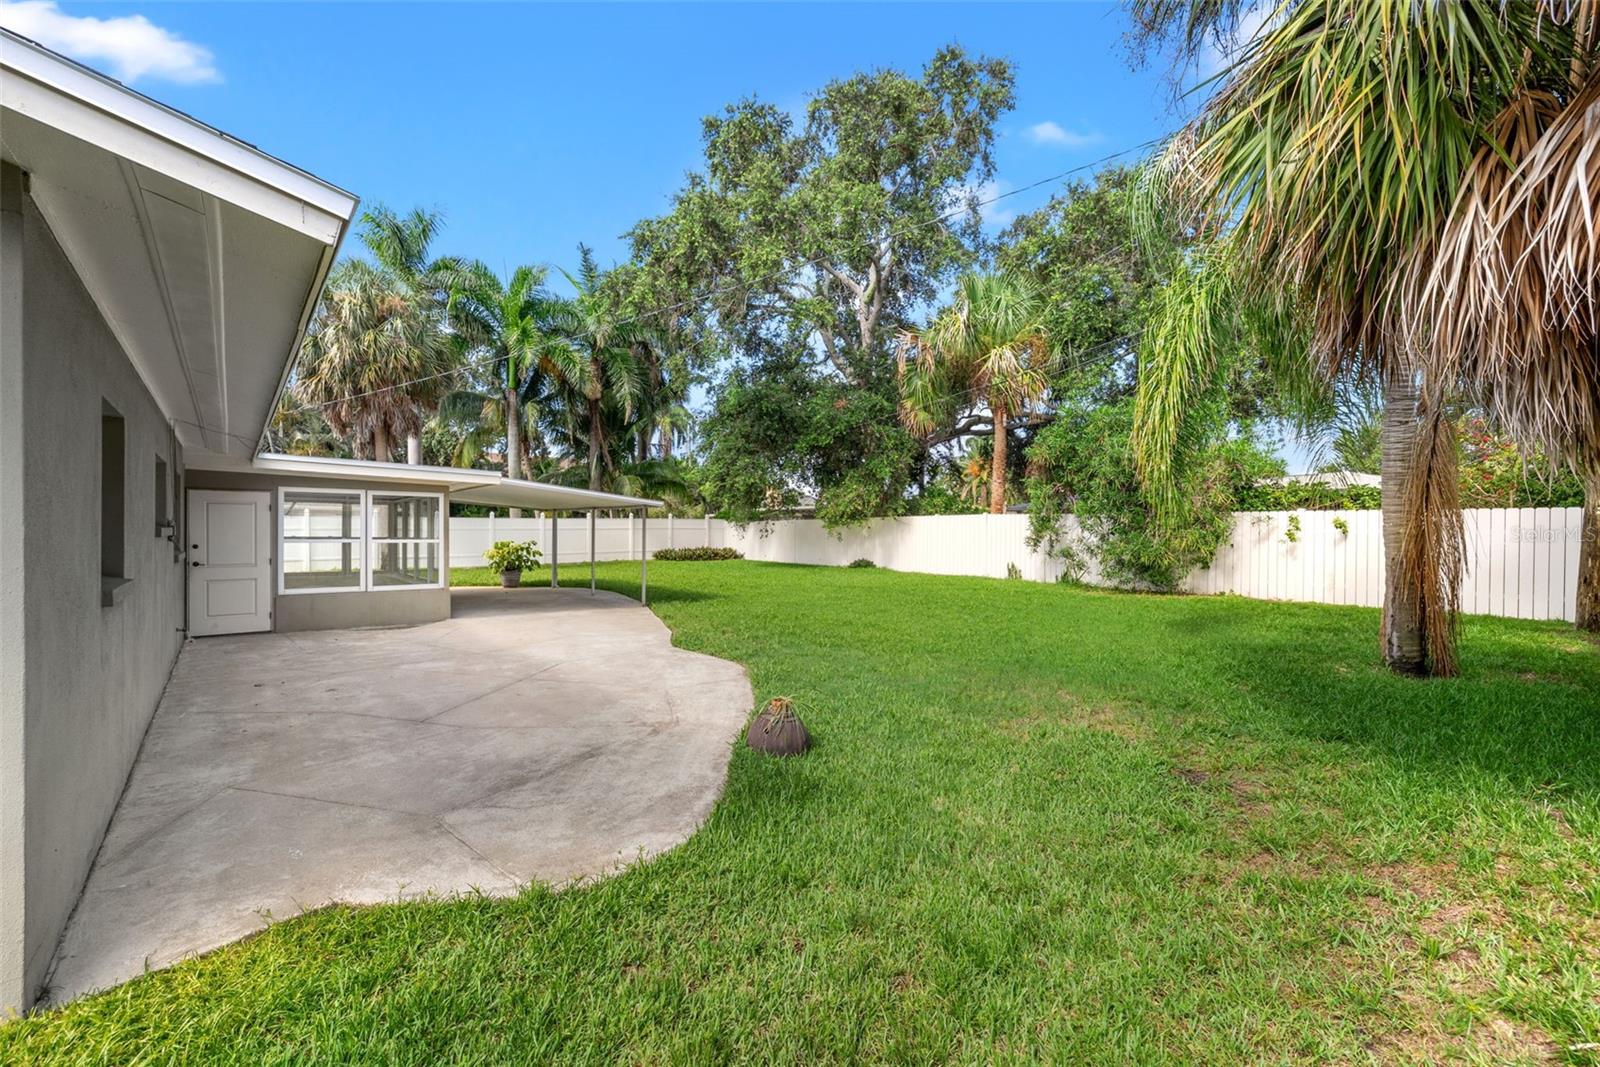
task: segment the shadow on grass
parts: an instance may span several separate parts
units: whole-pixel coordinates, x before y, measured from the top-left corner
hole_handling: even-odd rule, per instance
[[[1238,725],[1253,732],[1356,746],[1372,754],[1458,781],[1464,772],[1489,775],[1519,790],[1540,789],[1600,804],[1600,651],[1560,624],[1473,617],[1463,620],[1460,647],[1461,677],[1421,679],[1395,675],[1382,665],[1378,642],[1379,613],[1374,609],[1278,604],[1264,627],[1259,605],[1219,600],[1168,614],[1159,627],[1181,645],[1191,672],[1212,677],[1229,691],[1217,706]]]

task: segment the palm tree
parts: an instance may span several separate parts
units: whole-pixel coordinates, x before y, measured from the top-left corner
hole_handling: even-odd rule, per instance
[[[1600,154],[1595,151],[1595,125],[1600,116],[1600,1],[1584,0],[1572,4],[1542,3],[1539,50],[1531,44],[1515,85],[1488,124],[1429,256],[1419,256],[1403,283],[1400,302],[1419,337],[1428,340],[1421,357],[1440,373],[1459,375],[1499,422],[1523,442],[1566,460],[1585,482],[1584,534],[1580,553],[1577,626],[1600,631],[1600,240],[1595,221],[1600,202]]]
[[[619,459],[617,463],[603,471],[599,490],[621,495],[663,500],[670,512],[679,513],[703,505],[691,481],[688,468],[682,460],[653,458],[641,461]],[[547,458],[536,462],[535,470],[538,480],[550,484],[589,487],[586,464],[565,463],[561,459]]]
[[[432,324],[435,331],[442,336],[446,329],[450,305],[457,288],[467,277],[470,266],[457,257],[431,258],[431,245],[443,221],[442,214],[419,207],[402,216],[380,202],[364,212],[361,219],[360,238],[367,251],[398,288],[405,292]],[[420,463],[420,439],[416,433],[407,436],[407,461]]]
[[[1321,460],[1320,469],[1325,472],[1349,472],[1381,474],[1381,456],[1383,412],[1381,391],[1371,386],[1357,385],[1338,391],[1325,418],[1317,419],[1316,433],[1310,437],[1313,457]]]
[[[633,347],[642,369],[643,395],[638,405],[636,462],[643,463],[651,457],[651,444],[659,437],[659,454],[661,459],[671,459],[675,443],[685,437],[693,420],[685,402],[690,376],[687,351],[678,343],[678,333],[670,325],[667,329],[643,329]]]
[[[349,457],[346,443],[330,426],[320,410],[305,404],[298,398],[294,389],[284,391],[268,428],[268,447],[270,451],[295,455]]]
[[[688,439],[694,420],[693,414],[683,401],[681,388],[670,386],[663,402],[657,404],[652,418],[653,430],[659,440],[659,459],[671,461],[674,456],[674,448]]]
[[[443,223],[443,214],[418,207],[405,215],[400,215],[380,202],[362,213],[360,235],[362,243],[377,264],[395,276],[413,293],[443,315],[455,290],[477,266],[455,256],[435,257],[430,256],[432,243]]]
[[[340,265],[330,281],[304,344],[293,387],[297,401],[320,411],[335,433],[350,440],[356,457],[388,461],[394,444],[421,431],[423,412],[437,405],[454,362],[450,348],[428,309],[387,271],[357,259]]]
[[[990,469],[989,511],[1003,514],[1006,504],[1008,421],[1047,394],[1050,364],[1041,294],[1031,282],[1016,275],[971,273],[960,278],[953,303],[922,331],[903,330],[898,338],[902,421],[912,430],[926,435],[953,422],[960,409],[977,400],[988,402],[993,438]]]
[[[603,480],[602,467],[612,471],[618,464],[613,445],[628,440],[636,409],[644,394],[642,369],[634,346],[643,340],[643,331],[620,316],[602,288],[604,275],[587,246],[579,245],[580,263],[577,275],[562,271],[576,293],[575,297],[548,301],[540,308],[541,325],[548,339],[540,348],[540,357],[552,378],[556,391],[566,399],[568,407],[563,424],[570,439],[582,440],[587,459],[589,488],[599,490]]]
[[[1440,253],[1442,226],[1492,121],[1531,72],[1549,72],[1569,30],[1542,23],[1541,9],[1531,4],[1418,4],[1410,0],[1281,0],[1258,37],[1243,46],[1196,120],[1172,139],[1152,174],[1211,247],[1178,272],[1143,339],[1136,438],[1143,472],[1159,487],[1181,449],[1185,408],[1214,382],[1221,349],[1247,335],[1288,362],[1303,355],[1325,382],[1377,382],[1383,389],[1383,508],[1387,568],[1383,626],[1385,659],[1396,671],[1447,674],[1454,671],[1454,609],[1459,586],[1461,530],[1447,396],[1461,381],[1460,368],[1429,353],[1430,339],[1399,299],[1408,277],[1427,272]],[[1176,27],[1190,46],[1200,44],[1205,26],[1226,25],[1245,5],[1234,0],[1136,0],[1140,25]]]
[[[458,389],[445,398],[441,413],[477,426],[462,442],[468,448],[482,445],[486,439],[505,439],[505,476],[515,479],[523,477],[525,446],[533,420],[530,406],[541,397],[546,385],[540,353],[547,340],[541,329],[540,316],[553,299],[542,288],[547,273],[546,268],[526,265],[517,268],[505,281],[480,262],[461,271],[450,300],[450,324],[479,376],[488,385],[486,390]]]

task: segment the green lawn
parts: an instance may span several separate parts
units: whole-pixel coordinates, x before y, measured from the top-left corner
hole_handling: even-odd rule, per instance
[[[0,1030],[0,1061],[342,1063],[963,1061],[1152,1062],[1369,1061],[1586,1062],[1600,1029],[1600,650],[1563,626],[1471,618],[1462,623],[1462,679],[1419,682],[1392,677],[1378,666],[1376,611],[1219,598],[1133,596],[1027,583],[734,562],[651,564],[651,603],[683,646],[746,663],[759,696],[795,695],[817,744],[805,759],[776,762],[736,748],[725,796],[708,824],[684,846],[610,881],[557,894],[327,910],[280,924],[244,943]],[[638,564],[602,564],[605,587],[635,594]]]

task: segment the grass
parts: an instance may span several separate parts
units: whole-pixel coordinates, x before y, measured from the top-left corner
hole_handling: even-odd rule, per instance
[[[1471,617],[1463,622],[1461,679],[1400,680],[1378,667],[1376,611],[1219,598],[1134,596],[1024,583],[736,562],[651,564],[652,603],[680,645],[746,663],[759,697],[795,695],[817,745],[806,758],[779,762],[735,748],[725,795],[707,825],[683,846],[611,880],[560,893],[325,910],[275,925],[256,938],[0,1030],[0,1061],[329,1063],[1014,1061],[1103,1062],[1588,1062],[1600,1033],[1600,650],[1562,626]],[[605,564],[603,585],[635,594],[638,565]]]

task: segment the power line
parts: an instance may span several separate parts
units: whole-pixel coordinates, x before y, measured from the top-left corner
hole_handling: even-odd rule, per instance
[[[1049,184],[1057,183],[1073,175],[1102,166],[1114,160],[1149,148],[1160,142],[1162,138],[1153,139],[1110,153],[1093,160],[982,199],[971,201],[967,205],[890,233],[887,239],[892,240],[928,227],[944,223],[958,216]],[[318,410],[338,404],[386,393],[460,374],[466,370],[496,362],[499,357],[484,357],[467,361],[449,370],[362,392],[354,393],[302,406],[306,409]],[[614,325],[628,325],[643,319],[701,304],[719,294],[719,286],[713,285],[702,294],[620,318]],[[747,285],[725,287],[724,291],[740,287],[745,288],[777,282],[799,270],[818,267],[832,257],[819,255],[774,272]]]

